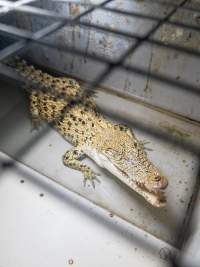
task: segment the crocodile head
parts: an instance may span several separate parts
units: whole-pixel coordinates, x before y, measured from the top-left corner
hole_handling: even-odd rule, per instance
[[[105,139],[102,148],[103,155],[106,162],[106,159],[109,163],[106,164],[106,168],[108,169],[121,180],[128,185],[128,186],[141,195],[151,204],[156,207],[161,207],[165,206],[166,202],[164,191],[168,184],[167,180],[153,164],[148,158],[146,153],[140,143],[130,131],[121,131],[120,129],[116,129],[113,131],[109,131],[109,133],[104,135]]]

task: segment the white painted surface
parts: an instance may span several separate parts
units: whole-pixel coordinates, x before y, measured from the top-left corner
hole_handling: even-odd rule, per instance
[[[46,266],[51,267],[73,266],[90,267],[124,266],[128,267],[134,266],[141,267],[145,266],[152,267],[160,267],[169,266],[163,254],[163,249],[168,251],[173,250],[167,244],[136,228],[94,205],[82,198],[57,185],[38,173],[16,162],[12,168],[1,167],[0,188],[0,267],[42,267]],[[0,161],[5,163],[11,159],[0,153]],[[39,196],[42,192],[43,197]],[[20,183],[23,179],[24,183]]]
[[[198,196],[196,200],[196,203],[192,219],[187,230],[187,237],[183,247],[182,253],[181,251],[179,259],[180,261],[181,267],[199,267],[200,265],[200,245],[199,247],[200,241],[200,204],[199,206],[200,200],[200,193],[198,193]]]

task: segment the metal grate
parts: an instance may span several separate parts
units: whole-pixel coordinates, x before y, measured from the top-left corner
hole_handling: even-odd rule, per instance
[[[129,57],[136,53],[143,44],[149,44],[172,51],[177,51],[185,55],[189,55],[198,59],[200,56],[200,50],[198,46],[195,49],[176,42],[166,42],[156,37],[156,33],[165,25],[182,29],[195,31],[199,35],[200,25],[200,5],[191,5],[189,0],[177,1],[145,0],[141,2],[160,4],[161,7],[166,5],[169,9],[162,14],[146,13],[126,10],[115,5],[116,0],[98,1],[91,1],[99,4],[88,3],[85,1],[55,1],[56,3],[63,2],[70,6],[75,4],[80,7],[81,11],[78,15],[70,16],[61,15],[59,13],[40,6],[42,1],[26,0],[11,1],[3,0],[0,3],[0,17],[4,20],[0,24],[0,36],[5,36],[7,41],[0,40],[0,60],[1,62],[7,58],[27,49],[36,44],[83,57],[104,65],[103,70],[91,81],[87,83],[89,89],[95,88],[99,86],[118,69],[136,74],[142,77],[146,76],[156,81],[167,84],[175,87],[182,91],[188,92],[198,98],[200,93],[199,87],[189,82],[171,78],[167,75],[149,71],[150,70],[140,66],[133,65],[128,62]],[[124,49],[123,53],[118,56],[105,57],[100,54],[82,50],[81,48],[66,44],[58,44],[54,42],[50,42],[46,37],[54,34],[64,27],[74,27],[76,26],[85,29],[89,29],[105,34],[105,36],[111,35],[118,38],[129,41],[129,45]],[[96,12],[103,12],[106,14],[110,13],[119,16],[123,15],[129,18],[136,18],[144,22],[149,27],[146,32],[133,32],[116,27],[98,22],[91,22],[87,17]],[[16,25],[7,25],[6,18],[11,14],[17,13],[22,14],[34,15],[36,20],[41,18],[46,19],[46,23],[41,23],[41,27],[32,31]],[[197,14],[196,18],[199,19],[198,23],[183,22],[173,17],[179,12],[191,12],[191,14]],[[0,65],[0,72],[4,73],[5,66],[2,62]],[[197,154],[197,149],[193,147],[191,150]]]
[[[33,43],[37,43],[41,45],[59,49],[61,51],[69,52],[87,57],[99,62],[106,64],[106,67],[102,73],[93,81],[90,87],[95,87],[101,83],[117,68],[123,69],[137,74],[143,76],[148,74],[151,78],[159,81],[164,82],[182,89],[188,90],[193,93],[199,95],[199,89],[189,83],[174,80],[164,75],[158,75],[154,73],[149,73],[148,70],[130,65],[126,63],[127,58],[132,54],[144,43],[154,44],[159,47],[163,47],[199,57],[200,53],[198,49],[196,50],[182,46],[163,42],[153,37],[154,33],[163,25],[169,25],[186,29],[194,30],[198,31],[200,28],[198,25],[192,25],[188,23],[184,23],[171,19],[176,12],[180,10],[198,11],[198,10],[186,5],[188,1],[177,1],[177,4],[170,2],[152,1],[163,5],[167,5],[170,9],[165,16],[161,16],[142,14],[135,12],[131,12],[110,6],[115,0],[111,0],[103,1],[99,4],[94,4],[82,3],[78,1],[64,1],[69,4],[76,4],[87,8],[77,16],[72,18],[61,15],[56,12],[41,8],[32,6],[30,4],[36,1],[30,0],[14,1],[14,2],[3,0],[0,3],[0,16],[4,16],[10,12],[17,12],[36,15],[37,17],[41,17],[53,20],[51,24],[46,26],[35,32],[29,31],[12,26],[0,23],[0,33],[17,38],[20,40],[0,50],[0,61],[18,52],[22,49],[28,48]],[[47,41],[43,40],[43,38],[54,33],[66,25],[69,26],[79,25],[79,27],[92,29],[103,32],[107,34],[112,34],[125,38],[132,38],[132,44],[117,60],[114,58],[110,59],[102,58],[101,56],[88,53],[72,46],[51,44]],[[97,10],[102,10],[106,12],[110,12],[118,15],[122,15],[139,18],[145,21],[146,24],[151,23],[152,27],[144,34],[131,33],[109,27],[103,26],[99,24],[91,23],[84,19],[90,14],[95,12]]]

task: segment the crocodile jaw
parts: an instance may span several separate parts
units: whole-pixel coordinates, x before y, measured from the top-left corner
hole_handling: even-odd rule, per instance
[[[160,208],[165,206],[166,202],[165,196],[163,191],[161,190],[150,191],[146,188],[137,183],[133,178],[130,178],[125,174],[120,171],[105,155],[98,153],[95,149],[91,149],[87,148],[88,149],[84,149],[84,152],[92,159],[101,167],[106,169],[109,171],[130,188],[139,194],[149,202],[152,206]]]
[[[166,204],[166,199],[163,191],[161,190],[149,191],[143,186],[141,186],[131,178],[130,178],[125,175],[111,163],[109,162],[107,165],[106,169],[110,171],[113,174],[120,180],[124,183],[130,188],[139,194],[144,198],[145,198],[147,202],[149,202],[152,206],[160,208],[164,207]]]

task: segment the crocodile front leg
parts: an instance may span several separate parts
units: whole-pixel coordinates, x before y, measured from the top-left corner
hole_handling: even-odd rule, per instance
[[[90,167],[84,164],[82,164],[80,160],[84,158],[85,156],[84,152],[80,149],[78,148],[74,148],[72,149],[67,151],[63,157],[63,161],[66,166],[76,170],[82,171],[84,178],[83,182],[85,187],[87,180],[90,181],[93,187],[94,189],[95,187],[95,180],[98,182],[100,182],[98,178],[96,176],[100,174],[95,173]]]

